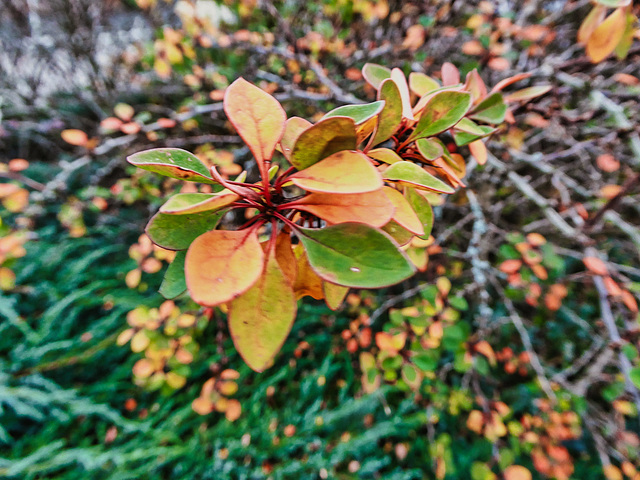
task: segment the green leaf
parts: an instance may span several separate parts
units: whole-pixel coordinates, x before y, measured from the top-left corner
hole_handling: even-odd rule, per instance
[[[404,161],[395,163],[387,168],[382,174],[384,179],[388,181],[400,182],[411,187],[450,194],[456,192],[453,188],[427,172],[423,168],[413,163]]]
[[[406,245],[414,237],[413,233],[409,231],[394,220],[390,220],[386,225],[382,227],[382,230],[391,236],[394,241],[400,245]]]
[[[471,119],[493,124],[498,124],[504,121],[507,110],[507,106],[501,93],[497,92],[490,95],[475,108],[470,116]]]
[[[428,102],[422,111],[420,118],[414,130],[408,139],[412,140],[436,135],[454,126],[459,120],[465,116],[471,106],[472,100],[470,94],[466,92],[448,91],[444,91],[434,95]]]
[[[323,116],[321,120],[336,117],[347,117],[352,119],[356,125],[360,125],[378,114],[383,110],[385,103],[382,99],[375,102],[364,104],[347,105],[341,106],[329,112]]]
[[[364,79],[374,88],[378,90],[383,81],[391,77],[391,70],[383,66],[371,63],[366,63],[363,67],[362,71]]]
[[[158,292],[166,299],[174,299],[186,291],[187,287],[186,283],[184,266],[185,264],[186,250],[182,251],[178,251],[166,272],[162,283]]]
[[[635,386],[636,388],[640,389],[640,366],[637,366],[630,371],[630,377],[632,382]]]
[[[239,196],[230,192],[229,190],[225,190],[226,193],[211,194],[203,193],[191,193],[177,194],[170,198],[160,209],[160,213],[171,214],[182,214],[197,213],[201,212],[219,210],[228,206],[238,200]]]
[[[432,208],[429,202],[413,188],[405,188],[405,197],[415,212],[423,226],[424,230],[424,235],[418,237],[425,240],[429,238],[434,224],[434,217]]]
[[[443,156],[444,152],[441,144],[436,141],[432,139],[425,138],[421,138],[416,141],[416,145],[421,155],[428,160],[432,161],[437,159]]]
[[[145,170],[157,173],[173,178],[189,181],[212,184],[218,184],[213,179],[208,169],[196,156],[189,152],[181,149],[173,148],[157,148],[136,153],[127,157],[127,161],[133,165]]]
[[[394,151],[388,148],[378,148],[367,151],[367,155],[371,158],[390,165],[399,162],[403,159]]]
[[[295,295],[291,284],[281,269],[275,256],[275,252],[271,252],[268,256],[263,273],[255,284],[239,297],[231,302],[228,315],[230,333],[236,348],[249,367],[255,371],[260,372],[269,366],[273,358],[281,348],[292,327],[295,317],[297,308]]]
[[[412,362],[423,372],[432,372],[437,368],[438,364],[438,358],[433,355],[428,353],[423,353],[425,354],[420,354],[412,358]]]
[[[385,104],[378,118],[378,125],[371,144],[374,146],[386,141],[396,132],[402,120],[402,100],[399,88],[394,80],[387,79],[382,82],[378,95],[378,99],[384,101]]]
[[[494,133],[497,129],[489,126],[479,125],[467,118],[463,118],[453,129],[453,134],[454,140],[457,146],[462,146],[479,139],[484,138]]]
[[[180,215],[165,214],[159,212],[152,217],[147,226],[145,231],[154,243],[166,249],[173,250],[185,250],[200,235],[215,228],[226,211],[220,211],[214,213],[208,212]]]
[[[352,119],[345,117],[334,117],[322,120],[300,134],[296,141],[291,154],[290,163],[299,170],[303,170],[313,165],[319,161],[337,152],[344,150],[355,150],[357,142],[355,123]]]
[[[395,284],[413,275],[415,268],[407,257],[398,247],[388,235],[376,229],[360,223],[345,223],[321,229],[298,228],[296,232],[307,253],[310,264],[319,276],[329,282],[340,285],[361,288],[378,288]]]

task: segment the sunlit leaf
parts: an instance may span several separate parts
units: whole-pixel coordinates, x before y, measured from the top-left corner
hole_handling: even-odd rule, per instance
[[[356,125],[359,125],[374,117],[380,113],[384,107],[385,103],[382,99],[375,102],[364,104],[347,105],[341,106],[329,112],[321,118],[324,119],[335,117],[347,117],[352,119]]]
[[[394,188],[384,186],[383,191],[388,198],[393,204],[395,208],[395,211],[392,218],[395,222],[415,235],[422,236],[425,234],[423,226],[420,220],[410,204],[402,194]]]
[[[503,122],[507,111],[507,106],[501,93],[496,92],[492,94],[484,100],[475,108],[470,116],[471,119],[493,124],[498,124]]]
[[[403,72],[398,68],[394,68],[391,72],[391,78],[396,84],[400,93],[401,100],[402,106],[402,113],[403,117],[413,120],[414,118],[410,100],[410,94],[409,89],[406,78]]]
[[[160,209],[160,213],[171,214],[185,214],[219,210],[226,207],[239,200],[239,196],[230,192],[227,189],[226,193],[213,194],[201,193],[189,193],[177,194],[170,198]]]
[[[186,280],[189,292],[193,300],[202,305],[216,306],[234,299],[250,288],[262,274],[264,263],[264,254],[260,245],[255,231],[225,231],[215,230],[203,234],[194,240],[187,252],[185,264]]]
[[[486,147],[482,140],[477,140],[468,144],[471,154],[475,158],[479,165],[483,165],[486,163],[488,156],[488,152]]]
[[[438,81],[430,77],[423,73],[417,72],[411,72],[409,75],[409,87],[412,92],[419,97],[421,97],[441,87]]]
[[[370,162],[364,153],[353,151],[340,151],[309,167],[290,176],[290,180],[299,187],[309,191],[323,193],[365,193],[380,189],[383,184],[381,175]]]
[[[312,193],[295,202],[294,207],[300,210],[306,211],[332,224],[348,222],[360,222],[376,227],[384,226],[391,218],[394,213],[394,205],[387,197],[379,192],[369,192],[358,194],[336,194]]]
[[[203,183],[213,184],[217,183],[212,177],[207,167],[194,155],[184,150],[175,148],[159,148],[138,152],[126,158],[128,162],[142,169],[161,174],[172,178]]]
[[[466,92],[447,91],[438,93],[431,98],[424,108],[412,134],[408,138],[413,140],[431,136],[438,134],[452,127],[461,119],[465,116],[471,106],[471,95]]]
[[[379,161],[390,165],[394,163],[402,161],[402,158],[394,151],[390,149],[386,148],[380,148],[376,149],[368,150],[367,154],[369,157]]]
[[[276,259],[275,250],[268,252],[264,270],[256,283],[239,297],[231,302],[228,317],[230,333],[236,348],[246,363],[255,371],[260,372],[267,368],[276,354],[281,348],[292,327],[295,318],[297,306],[292,284],[289,282]]]
[[[296,233],[304,246],[311,266],[321,278],[332,283],[345,286],[364,288],[377,288],[395,284],[409,277],[415,272],[415,268],[406,256],[387,235],[376,229],[360,223],[345,223],[320,229],[298,228]]]
[[[162,247],[171,250],[183,250],[187,249],[193,240],[202,234],[215,228],[226,211],[220,211],[214,213],[208,212],[180,215],[165,214],[160,212],[153,216],[146,227],[146,232],[153,242]]]
[[[378,99],[385,102],[384,107],[378,117],[378,125],[371,144],[375,146],[389,139],[397,130],[402,120],[402,100],[400,92],[395,81],[391,79],[386,79],[381,85],[378,94]]]
[[[434,191],[437,192],[450,194],[456,192],[453,188],[432,175],[416,164],[404,161],[395,163],[387,168],[383,173],[383,178],[388,181],[396,182],[416,188]]]
[[[186,284],[184,267],[185,265],[186,251],[178,251],[166,272],[163,281],[158,292],[166,299],[173,299],[185,292],[187,288]]]
[[[366,82],[370,84],[373,88],[378,89],[384,80],[391,77],[391,70],[385,67],[375,64],[371,63],[367,63],[363,66],[362,73],[364,78]]]
[[[307,168],[337,152],[345,150],[354,150],[357,144],[356,129],[355,124],[352,119],[345,117],[334,117],[320,121],[300,134],[294,145],[292,153],[289,159],[291,164],[299,170],[303,170]]]
[[[478,72],[476,68],[467,74],[465,85],[465,89],[471,93],[472,98],[472,102],[475,103],[487,95],[487,88],[484,82]]]
[[[265,160],[270,160],[277,144],[282,136],[285,127],[286,113],[278,101],[270,95],[242,78],[238,78],[225,90],[224,101],[224,109],[227,116],[241,137],[249,147],[259,165],[263,164]]]

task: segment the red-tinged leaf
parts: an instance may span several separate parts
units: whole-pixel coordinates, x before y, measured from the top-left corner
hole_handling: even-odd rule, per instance
[[[80,130],[76,129],[69,129],[61,131],[61,137],[65,142],[75,146],[85,146],[89,141],[88,137],[86,133]]]
[[[322,286],[326,305],[332,310],[335,311],[341,306],[345,298],[349,291],[349,287],[338,285],[323,281]]]
[[[530,77],[533,74],[529,73],[520,73],[502,80],[495,85],[491,91],[492,93],[503,90],[505,88],[517,82]]]
[[[264,263],[264,254],[260,245],[255,231],[225,231],[215,230],[203,234],[194,240],[188,250],[185,263],[185,271],[187,286],[192,299],[201,305],[214,306],[222,304],[234,299],[248,290],[258,279],[262,274]]]
[[[382,230],[386,233],[400,246],[405,246],[414,238],[414,234],[410,232],[406,229],[393,220],[391,220],[388,224],[382,227]]]
[[[289,160],[292,154],[293,148],[297,140],[302,133],[304,131],[310,128],[313,125],[305,119],[298,117],[291,117],[286,121],[284,133],[279,143],[279,151],[284,155],[287,160]]]
[[[589,39],[598,26],[601,24],[605,17],[607,8],[602,5],[596,5],[584,19],[578,31],[577,38],[578,43],[586,45]]]
[[[227,116],[250,149],[259,165],[264,165],[264,160],[270,160],[277,144],[280,140],[284,131],[286,119],[286,113],[277,100],[259,88],[240,77],[226,89],[223,103],[225,112]]]
[[[415,188],[433,191],[440,193],[452,194],[456,191],[453,188],[432,175],[416,164],[404,161],[395,163],[387,168],[383,173],[383,178],[388,181],[395,182]]]
[[[458,69],[453,64],[449,62],[445,62],[441,68],[442,81],[444,86],[448,86],[455,85],[460,83],[460,73]]]
[[[255,284],[240,296],[231,302],[228,316],[230,333],[236,348],[248,366],[259,373],[268,367],[286,339],[295,319],[297,307],[293,287],[280,267],[274,249],[267,254],[264,270]]]
[[[488,342],[483,340],[474,345],[475,351],[485,356],[493,366],[496,364],[496,358],[494,350]]]
[[[623,290],[621,295],[622,299],[622,300],[625,305],[632,313],[637,314],[638,312],[638,304],[635,298],[632,293],[627,290]]]
[[[158,148],[139,152],[127,157],[127,161],[133,165],[145,170],[150,171],[173,178],[189,181],[212,184],[218,183],[212,178],[208,169],[196,156],[185,150],[174,148]]]
[[[472,97],[472,102],[475,103],[487,96],[487,88],[484,82],[477,71],[477,69],[475,69],[468,73],[466,79],[465,85],[465,89],[471,93]]]
[[[403,117],[413,120],[414,118],[410,100],[410,94],[409,89],[406,78],[403,72],[398,68],[394,68],[391,72],[391,78],[396,84],[399,90],[402,104],[402,113]]]
[[[399,162],[403,159],[394,151],[390,149],[386,148],[377,148],[379,149],[368,150],[367,155],[371,158],[390,165]]]
[[[522,89],[517,91],[506,96],[504,100],[508,103],[515,102],[521,102],[528,101],[543,95],[550,91],[552,88],[552,86],[535,86]]]
[[[402,98],[398,87],[395,81],[391,79],[387,79],[382,82],[378,94],[378,99],[385,102],[384,109],[379,113],[377,128],[371,143],[372,147],[389,139],[397,130],[402,120]]]
[[[335,194],[313,193],[304,197],[293,204],[294,208],[308,212],[332,224],[351,222],[360,222],[376,227],[380,227],[388,223],[394,213],[394,204],[380,191],[358,194]]]
[[[618,44],[623,38],[626,28],[626,16],[624,8],[618,8],[610,15],[595,29],[587,42],[586,49],[587,55],[593,63],[597,63],[603,60],[613,52]]]
[[[385,332],[378,332],[375,336],[376,346],[381,350],[392,355],[396,355],[404,346],[406,342],[407,337],[407,333],[403,332],[393,335],[389,333]]]
[[[583,258],[583,262],[589,271],[595,275],[604,276],[608,275],[608,270],[606,265],[600,258],[587,256]]]
[[[425,233],[422,223],[409,203],[399,191],[393,188],[385,186],[382,190],[395,207],[395,211],[392,218],[396,223],[412,233],[419,236],[423,236]]]
[[[441,87],[437,80],[430,77],[423,73],[417,72],[411,72],[409,75],[409,87],[412,92],[419,97],[422,97],[427,94]]]
[[[366,82],[370,84],[374,88],[375,88],[377,91],[384,80],[391,77],[391,70],[385,67],[376,64],[370,63],[366,63],[361,71]]]
[[[482,140],[477,140],[468,144],[471,153],[478,163],[479,165],[483,165],[487,162],[488,154],[486,146]]]
[[[505,480],[532,480],[532,475],[530,471],[526,467],[518,465],[511,465],[506,468],[504,472],[504,476]]]
[[[398,283],[415,273],[415,267],[387,234],[361,223],[343,223],[321,229],[297,228],[296,233],[308,255],[309,263],[318,275],[325,280],[340,285],[359,288],[378,288]]]
[[[228,206],[241,198],[237,195],[232,193],[225,189],[225,193],[221,192],[217,194],[195,193],[187,193],[174,195],[162,206],[159,211],[166,214],[184,214],[197,213],[207,211],[214,211],[219,210]]]
[[[340,151],[309,167],[290,176],[290,180],[299,187],[309,191],[323,193],[363,193],[370,192],[380,189],[383,184],[381,175],[370,162],[365,154],[355,151]]]
[[[294,253],[297,260],[297,276],[294,286],[294,290],[297,300],[305,296],[310,296],[318,301],[324,299],[323,281],[312,268],[309,263],[307,254],[302,244],[298,244],[294,249]]]
[[[291,155],[289,159],[290,163],[299,170],[303,170],[311,166],[337,152],[345,150],[355,150],[357,142],[356,126],[352,119],[347,117],[334,117],[320,121],[300,134],[296,141]]]
[[[409,140],[428,137],[436,135],[452,127],[464,117],[471,107],[471,96],[468,92],[443,91],[434,95],[425,106],[416,125],[414,130],[410,136]]]

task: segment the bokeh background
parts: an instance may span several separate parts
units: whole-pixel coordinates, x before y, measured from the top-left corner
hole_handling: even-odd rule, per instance
[[[588,1],[461,1],[333,0],[321,2],[239,0],[4,0],[0,12],[0,477],[14,479],[474,479],[640,479],[640,375],[638,299],[640,292],[640,140],[639,136],[640,60],[637,25],[630,21],[626,59],[613,55],[595,64],[578,41],[578,30],[596,4]],[[126,155],[160,145],[188,149],[230,177],[252,167],[250,155],[225,118],[220,105],[225,86],[241,75],[277,97],[289,113],[313,120],[338,105],[375,99],[359,72],[366,61],[439,76],[441,64],[452,61],[464,74],[477,67],[488,86],[517,73],[532,72],[518,86],[552,85],[551,92],[512,111],[515,119],[491,138],[487,163],[481,166],[469,155],[465,188],[435,207],[433,241],[413,258],[424,270],[411,281],[380,291],[353,291],[337,313],[307,297],[285,346],[272,367],[260,375],[251,371],[234,351],[222,312],[202,309],[186,298],[166,302],[157,292],[172,253],[153,246],[143,233],[146,222],[169,194],[194,187],[127,166]],[[600,32],[605,42],[616,36],[617,23]],[[602,1],[611,8],[631,2]],[[630,5],[624,14],[640,13]]]

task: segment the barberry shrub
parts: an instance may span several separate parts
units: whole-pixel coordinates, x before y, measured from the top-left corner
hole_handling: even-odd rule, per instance
[[[228,313],[228,326],[237,350],[250,367],[259,372],[268,367],[285,340],[296,317],[297,301],[305,295],[324,300],[330,309],[338,309],[350,287],[371,289],[395,285],[426,266],[410,249],[424,248],[434,223],[431,204],[465,186],[466,161],[457,151],[466,147],[481,165],[488,159],[484,139],[493,134],[501,123],[512,120],[509,103],[530,100],[550,90],[544,86],[529,87],[505,96],[502,89],[529,76],[524,74],[501,81],[490,92],[475,69],[461,82],[459,70],[447,62],[442,69],[442,83],[422,73],[412,73],[407,80],[402,71],[367,63],[362,71],[365,79],[377,92],[377,101],[338,107],[313,124],[300,117],[288,118],[278,100],[240,77],[225,90],[223,110],[254,156],[259,178],[250,180],[245,170],[232,180],[223,177],[214,166],[209,169],[198,157],[182,149],[161,148],[139,152],[127,158],[132,165],[178,179],[210,185],[211,193],[180,193],[170,198],[150,221],[145,232],[157,246],[178,252],[166,273],[160,293],[172,299],[187,291],[194,301],[206,307],[219,307]]]

